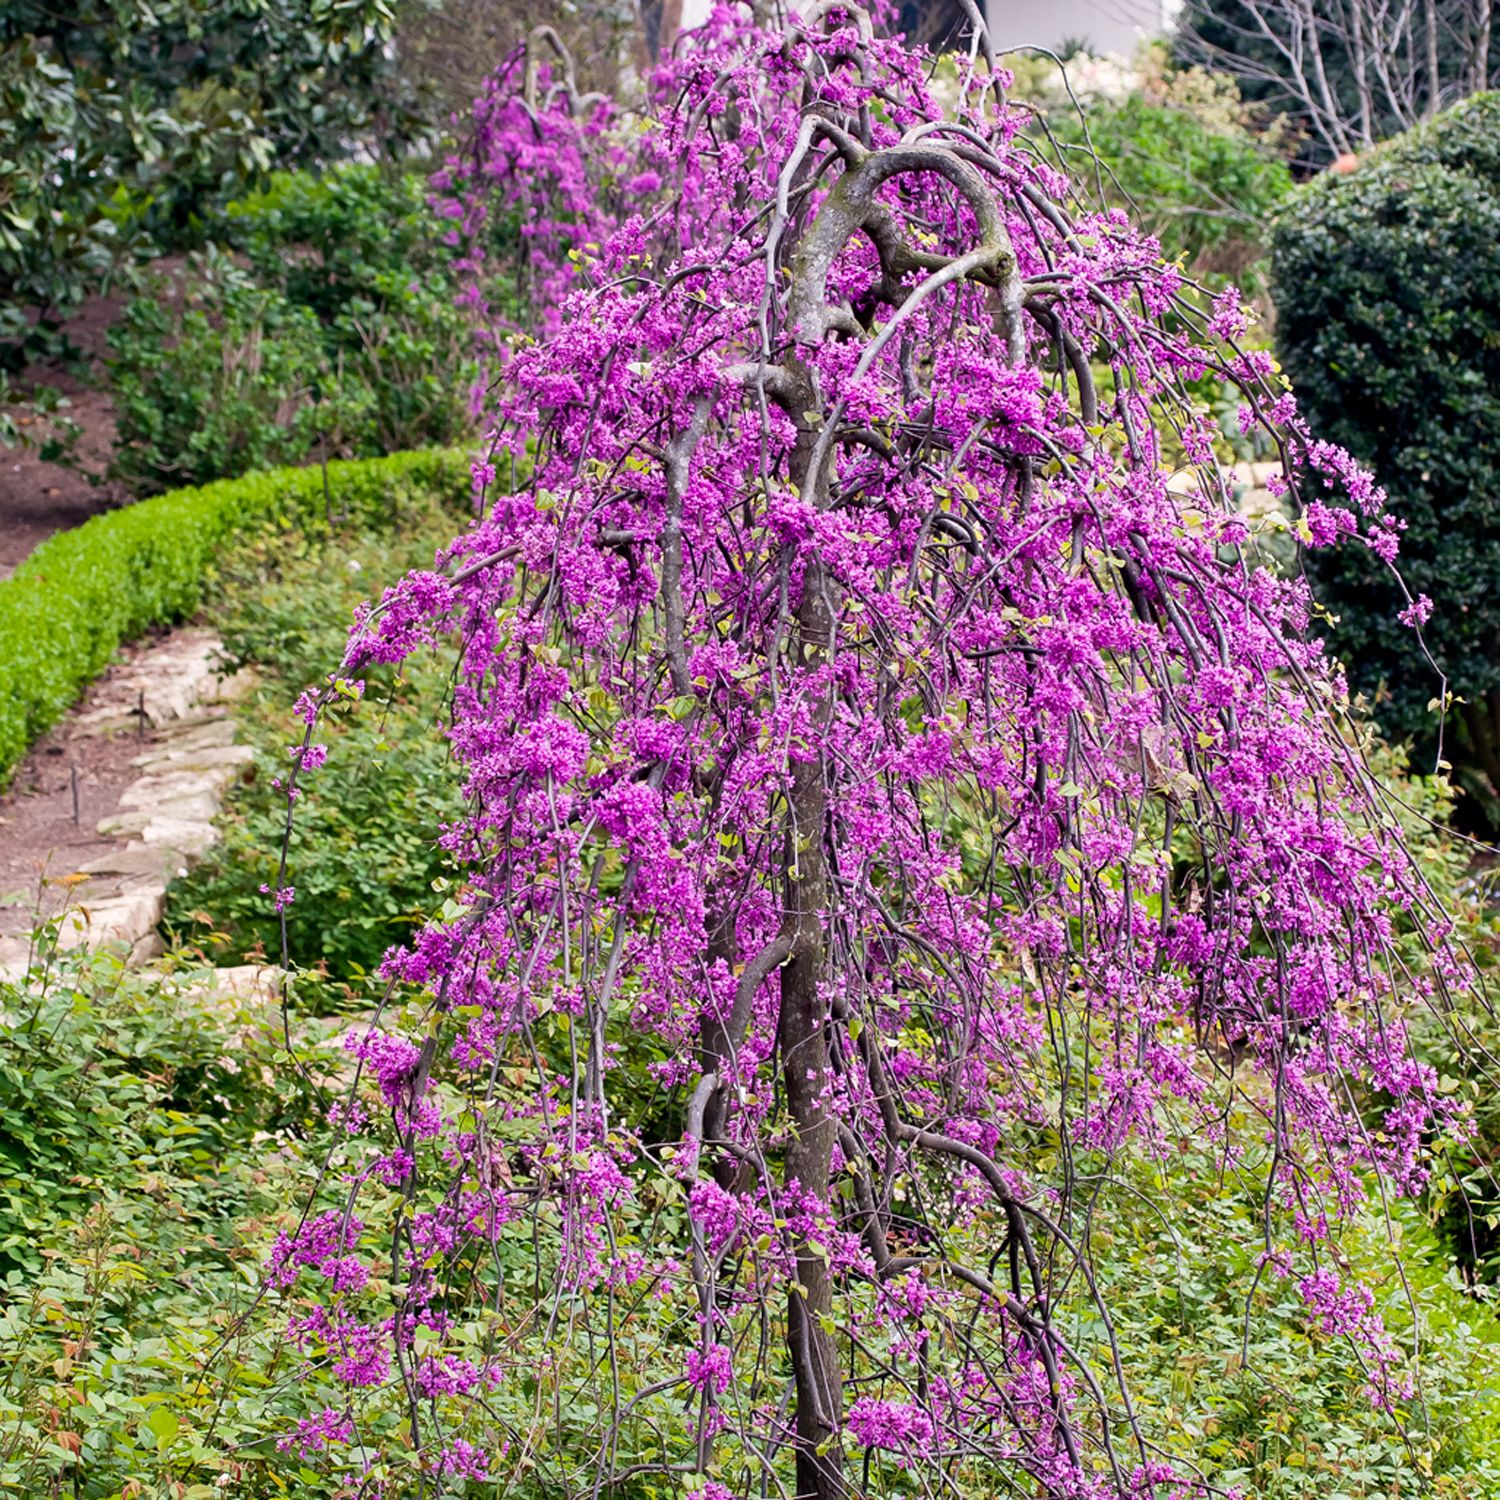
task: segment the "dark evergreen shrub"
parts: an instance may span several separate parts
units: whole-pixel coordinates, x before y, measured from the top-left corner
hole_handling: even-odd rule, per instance
[[[1500,827],[1500,93],[1477,96],[1373,153],[1348,175],[1324,175],[1300,191],[1282,213],[1272,241],[1279,349],[1313,429],[1371,464],[1407,527],[1398,565],[1412,595],[1428,594],[1436,607],[1422,637],[1458,698],[1447,715],[1444,746],[1473,813]],[[1437,746],[1439,681],[1415,633],[1397,619],[1404,599],[1390,570],[1372,555],[1346,548],[1307,556],[1322,600],[1338,620],[1331,633],[1356,685],[1374,697],[1382,726],[1430,755]]]

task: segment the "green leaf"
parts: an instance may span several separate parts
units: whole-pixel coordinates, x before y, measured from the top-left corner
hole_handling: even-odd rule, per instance
[[[146,1424],[156,1438],[159,1448],[164,1449],[169,1446],[176,1437],[180,1429],[180,1419],[169,1407],[158,1406],[149,1413],[146,1419]]]

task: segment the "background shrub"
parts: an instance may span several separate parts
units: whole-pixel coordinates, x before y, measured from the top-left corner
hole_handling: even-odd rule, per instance
[[[370,299],[371,289],[385,276],[418,270],[430,272],[444,268],[448,254],[434,242],[434,223],[426,207],[426,187],[421,177],[358,163],[323,172],[283,172],[275,174],[265,188],[229,203],[220,227],[227,243],[242,254],[260,281],[277,284],[291,300],[311,310],[325,324],[333,323],[357,303]]]
[[[226,277],[192,286],[186,302],[146,295],[131,302],[110,334],[118,435],[113,470],[141,494],[298,462],[305,458],[325,430],[338,426],[356,450],[364,449],[371,403],[368,391],[351,391],[335,412],[322,397],[327,376],[317,318],[273,289],[258,287],[231,269]]]
[[[1226,1179],[1213,1149],[1182,1139],[1172,1160],[1128,1163],[1100,1188],[1092,1229],[1112,1251],[1100,1290],[1110,1299],[1121,1344],[1134,1350],[1134,1395],[1143,1424],[1169,1432],[1173,1454],[1204,1469],[1223,1490],[1262,1500],[1379,1500],[1410,1494],[1486,1500],[1500,1489],[1500,1362],[1493,1310],[1459,1291],[1446,1251],[1410,1204],[1397,1204],[1388,1218],[1376,1202],[1351,1223],[1344,1252],[1398,1338],[1421,1349],[1420,1393],[1391,1415],[1370,1401],[1360,1366],[1365,1353],[1351,1340],[1311,1330],[1294,1282],[1264,1272],[1257,1251],[1258,1210],[1248,1183]]]
[[[110,337],[119,429],[115,471],[140,493],[323,456],[358,457],[459,440],[466,429],[466,329],[448,273],[449,252],[432,238],[420,180],[358,165],[327,173],[279,173],[268,190],[233,205],[222,227],[235,255],[216,252],[192,259],[181,285],[162,277],[130,304]]]
[[[1060,91],[1059,75],[1034,59],[1017,78],[1029,82],[1046,109],[1046,131],[1082,192],[1100,192],[1108,205],[1126,210],[1134,222],[1161,241],[1167,259],[1181,258],[1191,274],[1219,286],[1230,280],[1252,294],[1264,293],[1264,257],[1272,213],[1293,190],[1284,132],[1265,128],[1260,111],[1244,103],[1233,80],[1196,69],[1173,69],[1163,47],[1142,52],[1140,86],[1122,97],[1099,96],[1086,100],[1086,132],[1075,102]]]
[[[1460,699],[1449,715],[1446,747],[1472,808],[1500,827],[1500,280],[1500,94],[1479,95],[1371,155],[1349,176],[1326,175],[1298,192],[1277,224],[1272,251],[1281,357],[1314,430],[1371,464],[1406,526],[1399,567],[1413,595],[1430,594],[1438,606],[1424,633],[1427,644]],[[1388,569],[1372,555],[1347,546],[1308,554],[1308,565],[1335,620],[1330,633],[1357,686],[1376,697],[1377,715],[1389,731],[1413,737],[1424,755],[1435,749],[1438,718],[1429,708],[1439,683],[1414,633],[1397,620],[1404,598]]]

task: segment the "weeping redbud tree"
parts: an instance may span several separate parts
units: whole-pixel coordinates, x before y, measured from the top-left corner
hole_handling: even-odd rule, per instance
[[[317,717],[373,664],[457,642],[449,731],[467,810],[442,836],[464,872],[440,918],[388,958],[389,1004],[348,1042],[358,1064],[329,1198],[280,1239],[271,1264],[319,1408],[286,1443],[347,1475],[350,1493],[584,1496],[1197,1496],[1220,1492],[1136,1416],[1130,1366],[1098,1277],[1101,1188],[1127,1156],[1204,1144],[1255,1201],[1261,1282],[1294,1286],[1312,1328],[1348,1338],[1393,1421],[1412,1394],[1407,1361],[1337,1250],[1338,1227],[1372,1192],[1419,1188],[1432,1138],[1458,1126],[1409,1050],[1405,1016],[1463,978],[1461,961],[1359,753],[1341,673],[1311,634],[1307,589],[1264,568],[1213,457],[1214,426],[1188,390],[1208,372],[1232,382],[1282,455],[1288,504],[1304,543],[1396,548],[1374,483],[1305,430],[1233,294],[1205,304],[1120,216],[1088,211],[1018,137],[1024,122],[980,48],[940,106],[919,57],[839,3],[771,27],[723,10],[656,74],[651,106],[608,133],[559,68],[525,60],[489,100],[485,144],[444,175],[450,217],[475,227],[477,192],[509,183],[511,206],[565,186],[574,203],[538,239],[568,244],[537,338],[511,342],[493,393],[493,452],[475,467],[483,514],[430,571],[409,576],[358,622],[334,685],[305,700],[300,772],[318,764]]]

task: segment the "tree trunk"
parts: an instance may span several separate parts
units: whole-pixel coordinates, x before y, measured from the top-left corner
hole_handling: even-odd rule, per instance
[[[1470,91],[1476,93],[1488,89],[1488,75],[1494,0],[1479,0],[1476,19],[1476,37],[1474,49],[1474,63],[1471,76]]]
[[[1451,759],[1484,779],[1484,785],[1469,784],[1468,789],[1479,809],[1480,816],[1491,831],[1500,829],[1500,691],[1479,695],[1460,709],[1461,732],[1459,739],[1461,755],[1450,753]]]
[[[781,972],[780,1053],[794,1137],[785,1155],[787,1185],[826,1203],[836,1125],[826,1096],[829,1074],[825,1003],[819,989],[826,973],[826,919],[829,897],[824,845],[827,798],[824,756],[793,762],[787,855],[787,924],[793,933],[791,957]],[[845,1493],[840,1442],[842,1383],[838,1354],[828,1327],[833,1289],[827,1260],[803,1237],[796,1246],[797,1277],[789,1292],[788,1339],[796,1387],[796,1500],[841,1500]],[[832,625],[825,573],[819,560],[809,555],[805,565],[803,596],[797,615],[800,671],[815,669],[827,653]],[[815,717],[815,733],[826,726],[829,707],[827,692]]]
[[[1362,147],[1368,149],[1375,144],[1375,122],[1371,87],[1369,78],[1370,64],[1369,52],[1361,10],[1364,0],[1353,0],[1348,13],[1349,26],[1348,31],[1358,98],[1359,128]]]
[[[1438,45],[1437,0],[1424,0],[1423,11],[1424,35],[1429,93],[1423,117],[1429,117],[1438,112],[1441,102],[1441,78]]]
[[[682,0],[641,0],[638,9],[638,47],[639,59],[644,70],[654,68],[664,50],[668,50],[681,27],[682,11]]]

